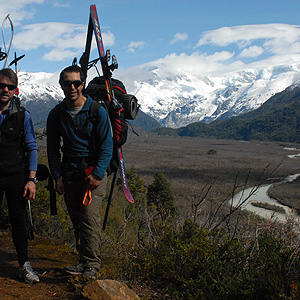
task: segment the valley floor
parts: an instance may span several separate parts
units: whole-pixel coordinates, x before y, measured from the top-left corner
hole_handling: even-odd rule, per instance
[[[211,139],[205,138],[173,137],[141,134],[140,136],[130,135],[123,149],[124,158],[127,169],[132,166],[136,167],[146,184],[152,183],[154,174],[159,171],[163,172],[171,182],[177,201],[184,211],[189,211],[193,201],[197,201],[208,186],[212,186],[208,197],[214,201],[221,201],[230,195],[234,188],[242,188],[246,183],[247,187],[258,184],[278,182],[288,175],[300,173],[300,161],[299,157],[290,158],[289,156],[299,154],[300,150],[297,144],[279,142],[257,141],[246,141]],[[272,194],[278,201],[287,201],[290,205],[300,206],[300,195],[297,191],[299,184],[298,180],[292,184],[279,185],[272,189]]]

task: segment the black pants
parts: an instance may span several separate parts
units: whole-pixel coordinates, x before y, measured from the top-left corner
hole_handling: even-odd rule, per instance
[[[18,261],[21,267],[28,259],[28,235],[26,215],[27,200],[23,198],[24,184],[25,186],[24,178],[24,174],[21,172],[17,174],[0,174],[0,208],[2,203],[3,195],[5,193],[8,208],[10,224],[11,224],[13,242],[15,246],[18,258]]]

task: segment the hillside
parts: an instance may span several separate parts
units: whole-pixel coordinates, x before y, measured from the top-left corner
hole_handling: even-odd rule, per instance
[[[141,110],[139,110],[137,117],[135,120],[129,120],[129,123],[133,126],[138,127],[143,130],[146,131],[150,131],[161,127],[161,125],[154,119],[148,115],[146,114]]]
[[[263,140],[293,142],[300,142],[299,127],[300,129],[300,89],[299,85],[294,85],[273,96],[263,104],[260,108],[242,115],[237,116],[227,120],[220,121],[218,120],[208,124],[201,122],[193,123],[185,127],[182,127],[176,130],[166,129],[157,129],[153,131],[159,134],[176,134],[180,136],[193,136],[210,137],[231,139],[250,140],[254,139]]]

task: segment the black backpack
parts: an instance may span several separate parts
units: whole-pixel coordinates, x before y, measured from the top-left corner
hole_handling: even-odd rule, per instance
[[[51,175],[47,166],[43,164],[38,164],[37,169],[36,176],[38,179],[38,181],[44,181],[48,179],[48,185],[45,187],[49,190],[50,194],[50,214],[53,215],[57,215],[56,198],[56,194],[53,181],[52,175]],[[13,99],[14,105],[14,110],[17,110],[18,114],[18,119],[19,125],[22,130],[21,135],[25,134],[24,133],[24,125],[25,113],[26,109],[22,106],[21,107],[20,99],[14,95]],[[26,155],[24,151],[24,160],[26,157]],[[33,239],[32,235],[30,239]],[[27,176],[30,174],[26,174]]]
[[[132,120],[136,118],[139,107],[137,99],[134,95],[127,94],[124,84],[119,80],[112,78],[111,79],[114,92],[114,97],[111,96],[112,100],[109,102],[108,93],[103,76],[99,76],[90,81],[88,85],[82,93],[89,95],[94,100],[90,109],[90,118],[91,122],[96,122],[99,108],[101,105],[105,107],[108,113],[112,127],[114,148],[113,151],[113,156],[108,171],[108,175],[116,171],[118,167],[117,148],[121,147],[127,141],[128,125],[126,120]]]
[[[113,112],[121,110],[120,103],[123,109],[123,112],[121,117],[128,120],[134,120],[138,113],[139,106],[138,101],[134,95],[127,94],[126,89],[124,85],[119,79],[111,78],[115,98],[113,101],[109,102],[107,89],[105,85],[105,81],[103,76],[99,76],[90,81],[88,85],[85,89],[84,93],[88,94],[94,100],[98,102],[104,102],[109,113],[110,117]]]

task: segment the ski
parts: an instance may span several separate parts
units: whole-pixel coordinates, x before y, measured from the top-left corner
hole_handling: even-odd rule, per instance
[[[122,184],[123,192],[126,198],[129,202],[134,203],[134,200],[132,196],[128,185],[127,178],[123,156],[122,149],[121,147],[117,148],[120,169],[120,172]]]
[[[96,40],[97,47],[99,55],[99,59],[101,63],[102,71],[105,81],[106,88],[108,93],[108,98],[114,105],[118,105],[118,103],[115,104],[114,91],[113,91],[111,79],[112,71],[118,67],[116,58],[113,54],[112,59],[112,63],[113,64],[109,65],[110,58],[110,51],[108,50],[105,52],[97,12],[96,5],[90,5],[90,15],[88,27],[87,37],[85,50],[80,60],[80,64],[86,76],[90,65],[89,59],[93,32],[94,32]],[[131,194],[128,184],[123,155],[121,146],[117,150],[119,166],[121,180],[122,184],[123,192],[126,198],[129,202],[134,203],[134,200]],[[93,65],[99,60],[95,59],[95,60],[90,63]]]
[[[4,65],[3,68],[5,68],[7,66],[8,62],[8,58],[12,44],[14,33],[14,27],[12,21],[10,17],[10,14],[8,14],[4,19],[2,23],[2,35],[4,47],[4,53],[6,54],[5,59]],[[11,34],[10,41],[7,49],[7,46],[6,48],[5,31],[5,25],[6,21],[9,21],[10,26],[11,30]],[[1,48],[0,50],[1,52]]]

